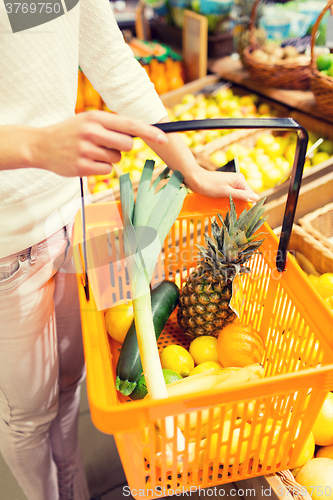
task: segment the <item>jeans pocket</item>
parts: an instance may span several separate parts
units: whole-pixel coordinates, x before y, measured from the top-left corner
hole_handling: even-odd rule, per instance
[[[28,256],[24,255],[18,255],[11,258],[0,259],[0,293],[3,292],[8,291],[18,286],[25,278],[28,273],[30,266],[30,260]]]

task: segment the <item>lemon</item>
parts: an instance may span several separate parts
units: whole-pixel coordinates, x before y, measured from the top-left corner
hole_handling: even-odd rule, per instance
[[[191,355],[184,347],[177,345],[169,345],[164,348],[160,356],[162,368],[165,368],[174,371],[178,373],[183,377],[188,376],[191,371],[194,367],[194,361]]]
[[[193,370],[192,369],[189,375],[193,375],[204,372],[212,370],[219,370],[223,369],[222,365],[218,362],[214,361],[208,361],[198,364]]]
[[[316,289],[321,296],[325,299],[332,296],[333,294],[333,273],[325,273],[320,276],[320,277],[312,275],[313,274],[308,275],[309,280]]]
[[[316,153],[315,153],[312,159],[312,165],[314,166],[319,164],[329,159],[330,157],[330,155],[328,153],[324,152],[318,152]]]
[[[317,418],[313,427],[312,431],[314,435],[316,445],[323,446],[333,445],[333,393],[329,392],[324,402]]]
[[[93,190],[93,193],[97,193],[108,189],[108,185],[103,181],[101,181],[96,184]]]
[[[106,311],[105,315],[105,319],[106,329],[109,335],[115,340],[121,343],[123,342],[128,331],[133,321],[134,317],[132,301],[128,299],[124,299],[119,301]]]
[[[326,286],[331,287],[333,294],[333,273],[325,273],[321,275],[320,278],[321,283],[325,285]]]
[[[300,485],[305,487],[310,494],[313,500],[333,500],[333,460],[329,458],[314,458],[306,463],[299,471],[296,476],[295,479]]]
[[[195,364],[198,365],[207,361],[214,361],[219,362],[217,347],[217,340],[215,337],[206,335],[195,338],[190,344],[189,351],[194,360]]]

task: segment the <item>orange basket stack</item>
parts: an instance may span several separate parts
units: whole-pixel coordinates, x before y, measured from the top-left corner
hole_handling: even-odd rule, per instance
[[[266,223],[263,227],[267,235],[260,252],[250,261],[251,273],[243,276],[244,304],[239,321],[250,324],[264,336],[266,349],[264,360],[265,375],[263,379],[246,383],[241,387],[228,388],[223,392],[211,390],[186,397],[175,397],[159,400],[130,401],[115,390],[115,370],[120,347],[105,331],[104,309],[131,294],[122,239],[120,202],[85,206],[85,220],[90,299],[86,299],[81,213],[77,215],[74,232],[74,256],[77,272],[87,373],[87,388],[92,420],[100,431],[114,435],[131,492],[134,497],[156,498],[254,477],[293,467],[308,437],[324,399],[333,386],[333,353],[332,314],[325,304],[309,285],[302,272],[293,259],[288,259],[285,272],[277,271],[278,239]],[[204,231],[211,235],[211,217],[219,213],[224,216],[229,207],[229,201],[225,199],[212,199],[190,193],[186,198],[181,213],[166,239],[158,261],[152,285],[165,279],[180,280],[181,286],[196,262],[197,254],[196,244],[204,245]],[[171,343],[183,343],[186,347],[187,339],[179,331],[175,312],[170,318],[158,342],[159,350]],[[184,451],[177,451],[176,431],[173,438],[166,438],[165,421],[168,416],[174,417],[174,431],[181,422],[186,445]],[[238,216],[247,204],[237,201],[236,208]],[[213,429],[217,419],[220,425],[218,433]],[[201,440],[204,426],[206,435],[205,444]],[[157,437],[156,430],[157,423],[161,433]]]

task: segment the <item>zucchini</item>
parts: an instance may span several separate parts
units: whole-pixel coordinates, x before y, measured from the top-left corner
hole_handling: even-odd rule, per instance
[[[116,369],[116,389],[126,396],[130,395],[135,388],[139,379],[143,372],[136,333],[134,320],[127,333],[121,349]],[[179,289],[175,283],[164,279],[151,293],[151,302],[154,328],[157,341],[171,314],[178,304],[179,296]]]

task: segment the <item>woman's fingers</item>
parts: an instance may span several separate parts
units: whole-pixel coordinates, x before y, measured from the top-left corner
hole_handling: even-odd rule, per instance
[[[144,140],[148,140],[160,144],[166,144],[168,141],[167,135],[158,128],[151,125],[148,125],[139,120],[100,111],[92,111],[90,117],[88,115],[88,119],[103,126],[106,130],[123,134],[133,137],[140,137]]]

